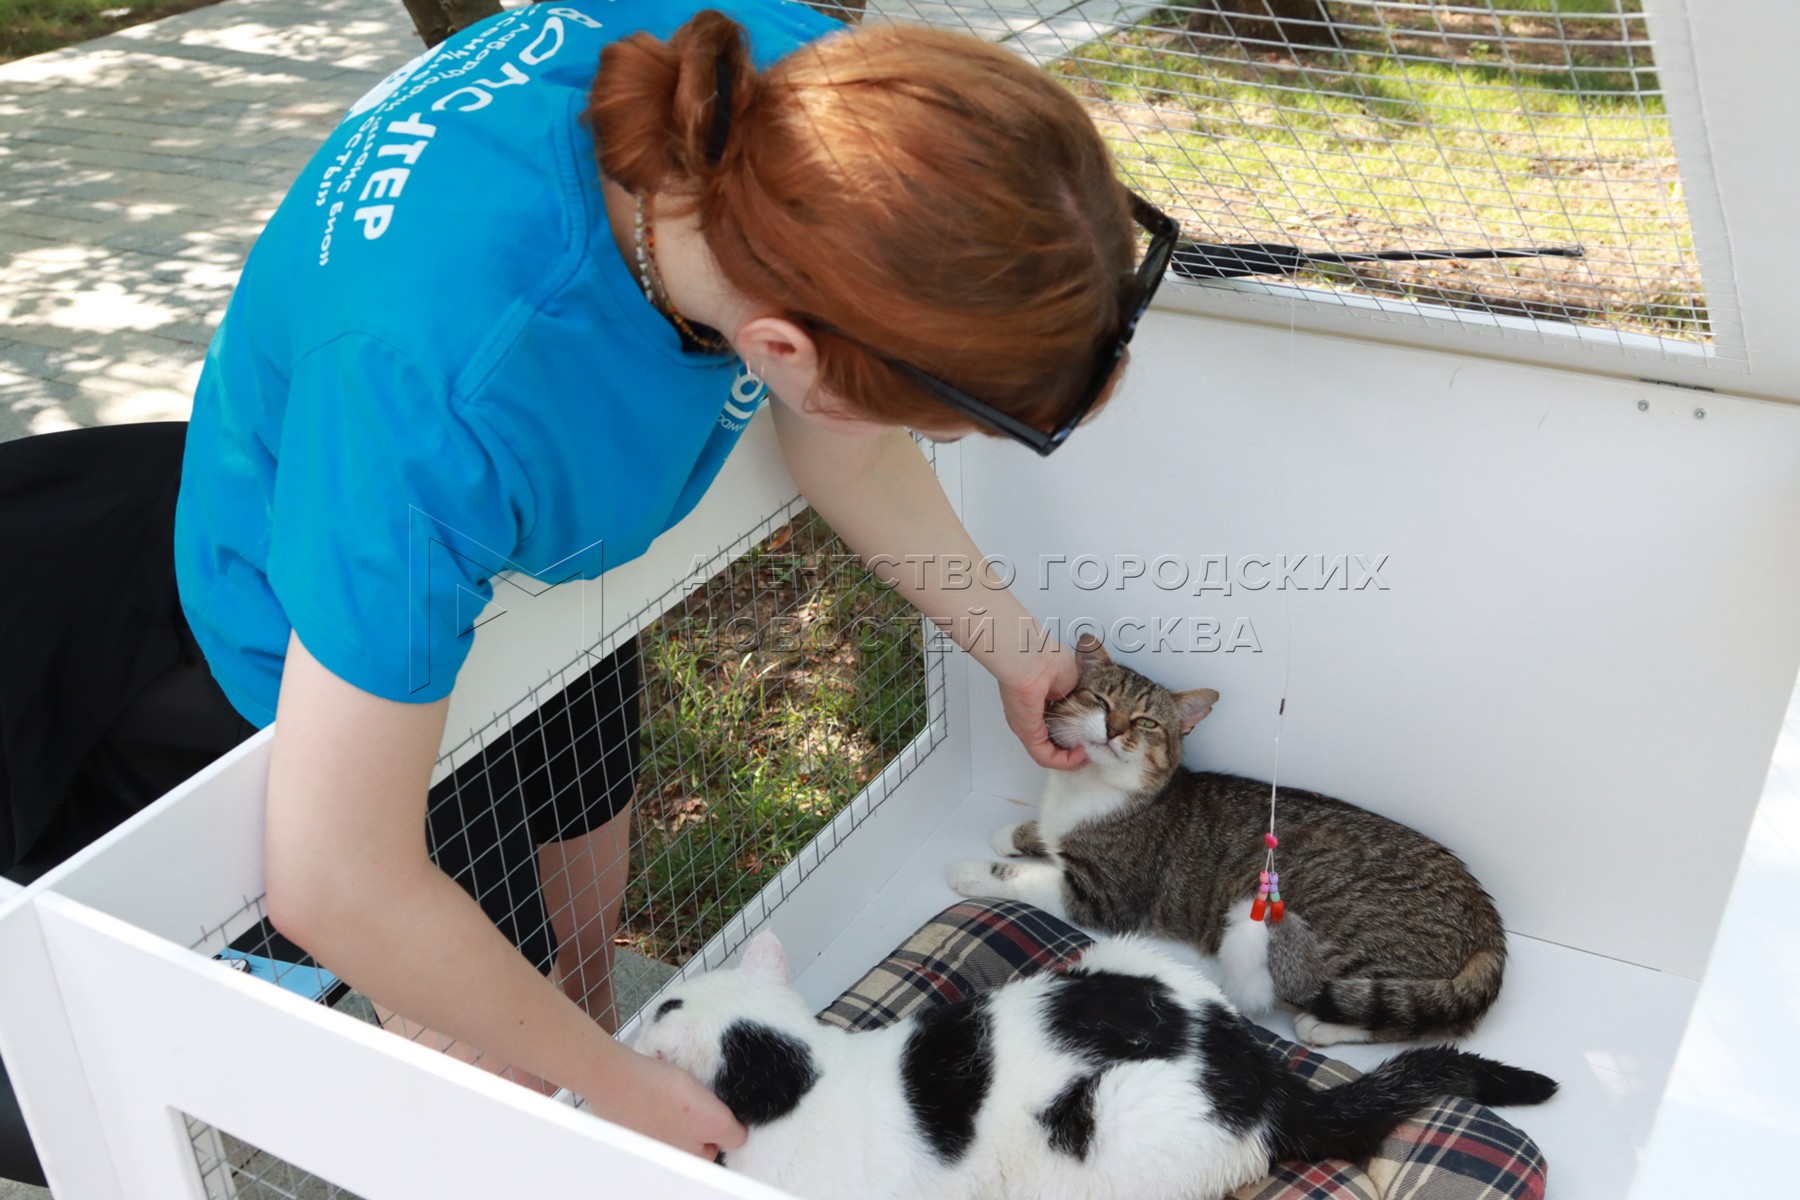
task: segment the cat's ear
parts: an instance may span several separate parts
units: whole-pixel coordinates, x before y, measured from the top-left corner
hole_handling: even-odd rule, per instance
[[[789,970],[787,956],[776,935],[771,931],[763,931],[750,940],[746,948],[740,966],[740,970],[786,985],[789,981]]]
[[[1099,638],[1092,634],[1084,633],[1078,639],[1075,646],[1078,665],[1083,672],[1090,670],[1097,666],[1111,665],[1112,661],[1103,646]]]
[[[1172,694],[1178,705],[1181,732],[1185,735],[1210,713],[1214,704],[1219,700],[1220,696],[1216,689],[1202,688]]]

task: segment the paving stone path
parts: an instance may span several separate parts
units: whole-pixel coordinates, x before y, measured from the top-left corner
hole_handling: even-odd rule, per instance
[[[421,47],[399,0],[227,0],[220,4],[0,67],[0,440],[76,426],[186,417],[202,357],[252,242],[299,170],[353,100]]]

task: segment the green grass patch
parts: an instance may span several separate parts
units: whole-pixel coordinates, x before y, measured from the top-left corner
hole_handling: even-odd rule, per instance
[[[622,940],[640,953],[678,963],[691,956],[927,726],[924,630],[915,611],[868,573],[810,510],[738,561],[639,637],[645,664],[645,751],[634,834],[632,876]]]
[[[1704,323],[1703,302],[1667,120],[1650,63],[1641,15],[1617,12],[1610,0],[1514,0],[1541,16],[1337,7],[1345,21],[1329,45],[1247,50],[1226,27],[1167,9],[1075,51],[1049,68],[1089,102],[1131,185],[1168,205],[1199,240],[1288,242],[1317,250],[1580,245],[1585,260],[1366,268],[1317,274],[1314,283],[1562,319],[1593,320],[1672,336],[1694,336]]]
[[[126,27],[212,4],[218,0],[161,0],[151,3],[130,4],[117,0],[0,0],[0,63],[36,54],[108,34]]]

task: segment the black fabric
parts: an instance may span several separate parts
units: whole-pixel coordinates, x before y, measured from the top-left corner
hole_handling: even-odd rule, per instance
[[[544,843],[577,838],[598,828],[627,807],[635,790],[640,734],[640,659],[634,639],[598,661],[582,677],[517,721],[506,733],[433,788],[428,811],[428,829],[433,859],[474,897],[500,930],[542,971],[549,971],[558,945],[537,885],[536,848]]]
[[[0,1060],[0,1179],[44,1186],[46,1181],[17,1100],[7,1075],[4,1062]]]
[[[175,613],[173,632],[179,649],[176,663],[141,689],[80,763],[47,827],[21,861],[5,871],[6,877],[23,884],[52,868],[169,791],[256,732],[256,727],[237,713],[212,676],[180,613]]]
[[[35,851],[57,818],[83,764],[137,694],[181,661],[181,620],[173,575],[172,532],[185,424],[154,423],[59,432],[0,444],[0,558],[14,573],[10,586],[0,590],[0,871],[13,867]]]

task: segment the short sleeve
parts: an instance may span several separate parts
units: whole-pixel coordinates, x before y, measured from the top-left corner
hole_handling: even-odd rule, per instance
[[[392,346],[362,335],[345,335],[300,358],[290,379],[272,502],[268,579],[293,628],[314,658],[345,681],[376,695],[397,701],[428,702],[448,695],[470,648],[478,615],[492,595],[492,575],[509,568],[527,506],[509,459],[455,412],[443,385]]]

